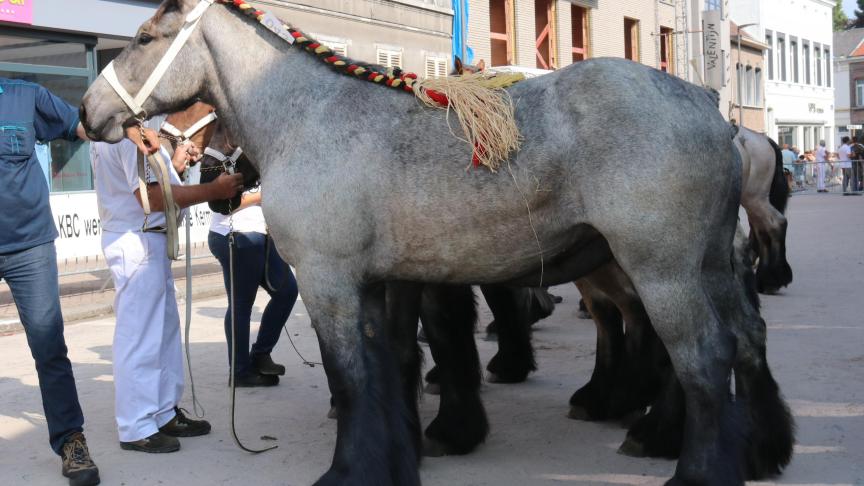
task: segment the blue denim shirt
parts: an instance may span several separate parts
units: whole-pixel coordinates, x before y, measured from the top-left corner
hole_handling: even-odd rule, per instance
[[[20,251],[53,241],[58,235],[54,224],[49,202],[49,191],[34,149],[37,140],[45,142],[61,138],[73,141],[77,139],[78,113],[76,109],[41,86],[33,83],[0,77],[0,255]]]

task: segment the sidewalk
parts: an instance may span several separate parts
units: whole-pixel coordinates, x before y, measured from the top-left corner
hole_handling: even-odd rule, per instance
[[[194,299],[191,357],[197,391],[214,429],[207,437],[182,439],[182,450],[176,454],[150,455],[119,450],[114,422],[111,344],[114,320],[110,317],[90,320],[66,327],[66,335],[86,419],[86,434],[106,486],[310,485],[329,467],[335,443],[336,422],[328,419],[329,393],[323,369],[304,367],[283,334],[273,358],[288,368],[280,385],[269,389],[242,389],[237,392],[237,433],[250,448],[276,444],[278,449],[255,456],[241,451],[233,443],[230,432],[227,361],[223,327],[226,298]],[[787,471],[779,478],[758,484],[800,486],[864,486],[864,320],[862,316],[864,261],[864,198],[824,197],[794,197],[790,200],[788,255],[796,276],[793,284],[779,295],[762,297],[763,313],[768,325],[770,365],[790,405],[798,426],[796,453]],[[420,472],[426,486],[523,486],[527,485],[660,486],[674,473],[674,461],[629,458],[615,453],[626,433],[618,424],[577,422],[566,418],[568,397],[588,380],[594,364],[595,331],[592,322],[575,318],[579,294],[572,284],[551,289],[566,300],[533,332],[539,370],[520,385],[483,384],[483,395],[491,430],[486,442],[471,456],[425,459]],[[0,485],[19,486],[65,485],[58,458],[50,452],[33,363],[23,333],[0,338]],[[303,303],[298,302],[286,326],[299,350],[310,361],[320,361],[317,342]],[[421,404],[421,421],[427,426],[437,411],[438,397],[424,395]],[[483,365],[496,353],[496,343],[477,340]],[[252,318],[256,326],[267,298],[261,293]],[[483,304],[479,325],[482,329],[491,317]],[[192,411],[188,384],[182,406]]]

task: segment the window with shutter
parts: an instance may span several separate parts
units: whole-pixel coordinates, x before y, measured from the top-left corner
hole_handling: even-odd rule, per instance
[[[402,51],[393,49],[378,48],[377,53],[377,63],[383,66],[391,68],[402,68]]]
[[[446,77],[448,74],[448,65],[447,58],[431,56],[427,56],[426,59],[425,76],[428,78],[437,78]]]

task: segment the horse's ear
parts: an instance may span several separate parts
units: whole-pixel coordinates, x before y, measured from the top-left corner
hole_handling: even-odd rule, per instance
[[[476,66],[479,73],[480,72],[485,71],[486,67],[486,65],[485,60],[481,59],[477,64]]]
[[[456,55],[454,63],[454,70],[457,75],[462,75],[464,72],[464,67],[460,57]]]

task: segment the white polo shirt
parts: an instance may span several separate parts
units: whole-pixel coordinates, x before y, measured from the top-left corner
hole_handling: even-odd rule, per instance
[[[138,146],[127,139],[115,144],[110,144],[103,142],[92,142],[90,150],[94,176],[94,181],[102,227],[104,231],[119,233],[140,232],[144,221],[144,212],[134,194],[139,188],[137,161]],[[162,147],[161,152],[169,168],[172,185],[178,185],[182,183],[172,164],[170,155]],[[165,212],[152,212],[148,219],[148,227],[165,226]],[[151,182],[156,182],[155,175],[150,171]]]
[[[852,154],[851,146],[846,144],[842,144],[838,149],[838,155],[840,163],[838,164],[840,168],[851,169],[851,152]]]

